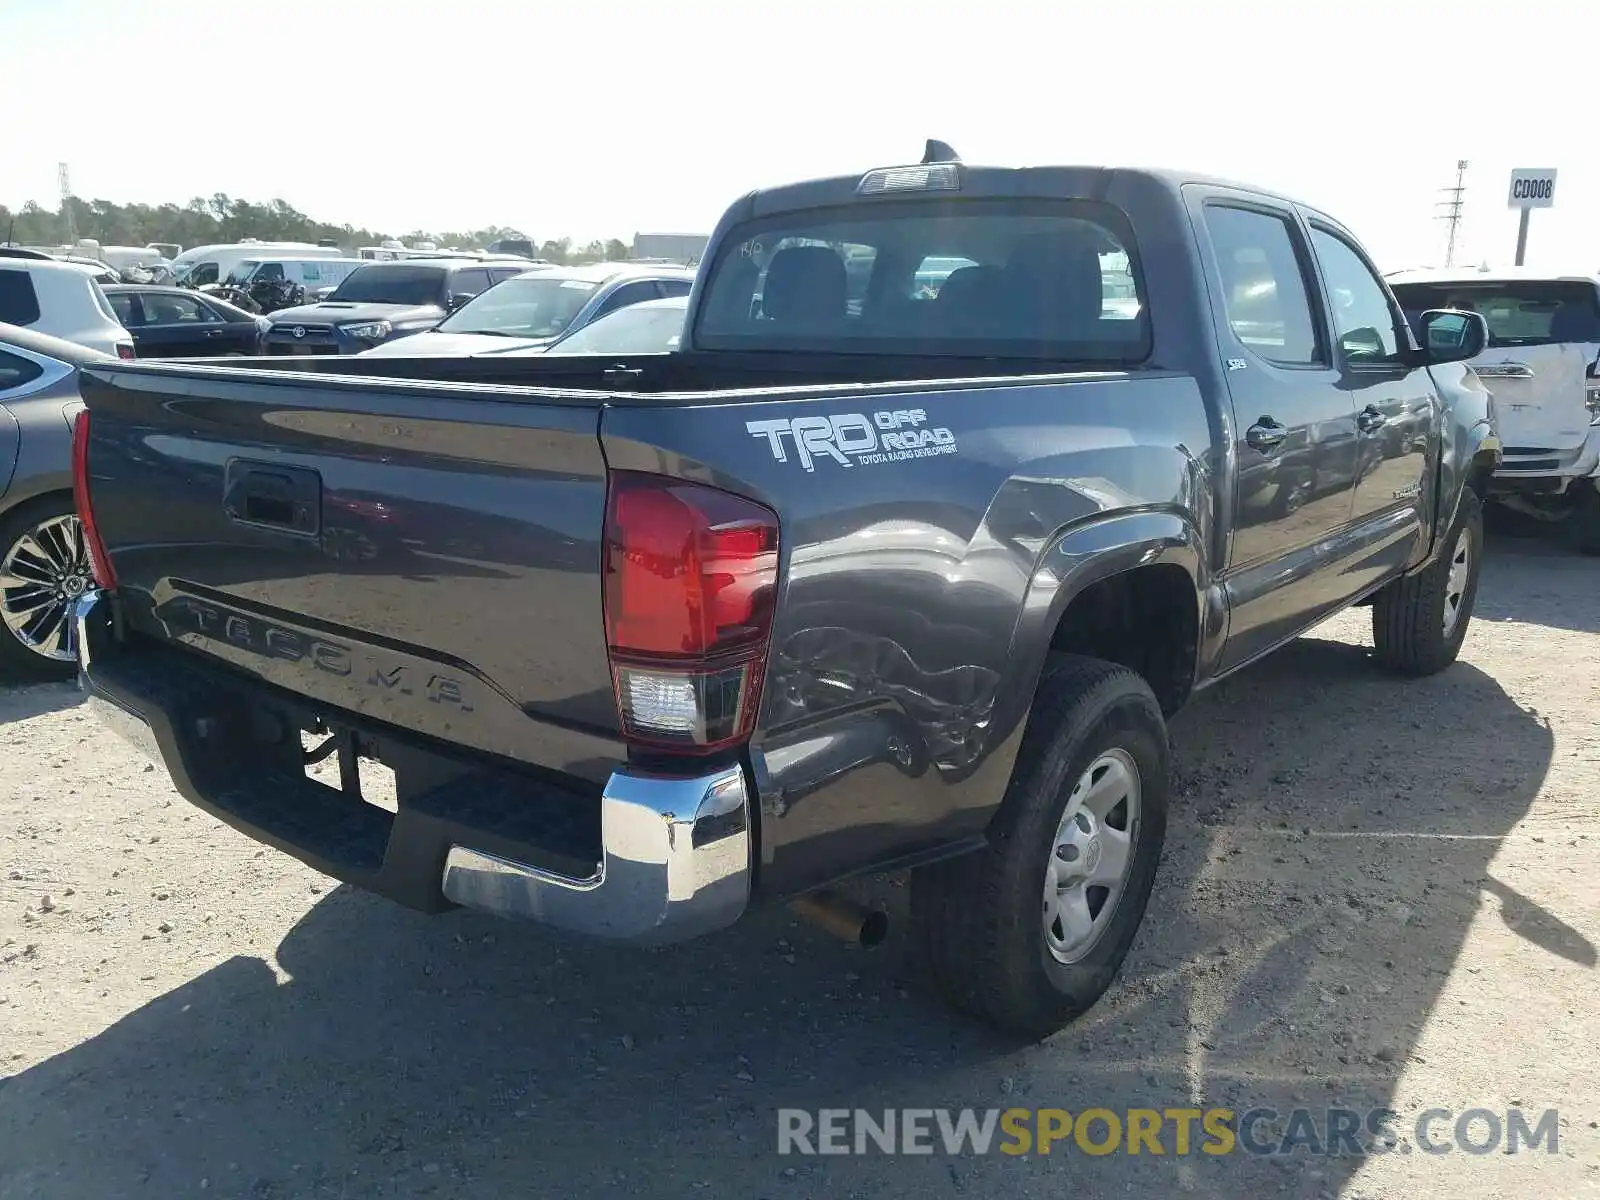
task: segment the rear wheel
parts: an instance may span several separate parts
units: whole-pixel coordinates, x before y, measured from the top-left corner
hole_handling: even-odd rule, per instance
[[[983,851],[916,870],[912,882],[912,917],[919,948],[936,985],[951,1003],[1009,1032],[1036,1039],[1054,1032],[1093,1005],[1111,984],[1134,938],[1151,891],[1165,835],[1169,764],[1167,737],[1160,707],[1145,680],[1120,665],[1068,656],[1044,679],[1009,788]]]
[[[1572,515],[1575,529],[1577,547],[1583,554],[1600,557],[1600,492],[1595,479],[1583,479],[1571,486],[1584,489]]]
[[[1377,594],[1372,607],[1375,656],[1382,665],[1407,675],[1422,676],[1440,671],[1456,660],[1467,631],[1476,594],[1483,551],[1483,521],[1480,499],[1470,488],[1464,492],[1443,553],[1423,571],[1393,581]]]
[[[69,679],[77,672],[71,637],[71,605],[93,585],[88,556],[70,496],[58,495],[29,502],[0,517],[0,672],[10,677],[43,680]]]

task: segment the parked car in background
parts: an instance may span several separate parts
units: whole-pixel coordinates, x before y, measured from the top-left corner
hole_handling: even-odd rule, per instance
[[[134,358],[134,342],[118,320],[102,291],[94,268],[59,261],[0,257],[0,322],[61,338],[115,357]]]
[[[1449,307],[1479,312],[1489,325],[1489,345],[1470,365],[1494,395],[1505,461],[1491,480],[1490,495],[1502,504],[1544,521],[1574,521],[1581,549],[1600,555],[1600,355],[1600,274],[1557,274],[1526,268],[1487,270],[1458,269],[1396,272],[1387,279],[1415,328],[1422,311]]]
[[[103,284],[124,282],[124,277],[121,272],[104,261],[81,255],[72,254],[59,256],[58,261],[90,269],[91,277],[98,283]]]
[[[251,314],[217,297],[180,288],[113,284],[102,289],[123,327],[130,333],[138,357],[169,358],[258,354],[269,322],[265,317]]]
[[[170,260],[157,251],[144,247],[101,245],[93,256],[124,275],[132,269],[142,269],[171,268]]]
[[[528,239],[514,238],[505,238],[490,243],[484,248],[487,253],[494,254],[515,256],[531,260],[535,258],[536,252],[532,242]]]
[[[686,294],[661,299],[647,300],[613,311],[574,331],[545,347],[510,352],[514,354],[541,353],[551,355],[627,355],[671,352],[679,347],[689,299]]]
[[[273,312],[266,340],[267,354],[356,354],[394,339],[403,339],[430,328],[455,309],[461,308],[493,285],[524,272],[527,264],[508,260],[429,259],[363,263],[322,302]]]
[[[118,270],[102,260],[76,253],[45,251],[26,247],[0,246],[0,258],[19,259],[31,261],[56,262],[66,262],[91,269],[92,276],[99,284],[123,282],[123,276]]]
[[[185,251],[173,261],[174,281],[182,286],[195,288],[224,280],[239,262],[249,259],[259,260],[271,254],[288,255],[299,258],[339,259],[344,257],[342,250],[301,243],[278,243],[247,242],[204,246]]]
[[[547,268],[524,273],[460,308],[430,330],[402,343],[387,343],[374,353],[390,356],[470,356],[478,354],[544,350],[566,334],[575,332],[611,313],[637,303],[673,296],[688,296],[695,272],[687,268],[616,263],[600,263],[583,266]]]
[[[80,408],[77,369],[86,363],[115,361],[81,345],[0,323],[0,679],[70,679],[75,672],[67,619],[71,604],[91,585],[90,569],[73,503],[70,454],[72,422]]]

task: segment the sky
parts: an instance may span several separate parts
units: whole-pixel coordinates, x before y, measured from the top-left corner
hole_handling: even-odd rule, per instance
[[[0,0],[0,203],[56,206],[58,162],[68,162],[76,195],[157,204],[220,192],[257,201],[281,198],[315,218],[391,232],[512,225],[537,238],[630,238],[636,232],[709,232],[727,204],[754,187],[917,160],[927,137],[948,141],[969,163],[1159,165],[1196,170],[1270,188],[1322,208],[1354,230],[1385,270],[1444,263],[1445,224],[1435,218],[1460,158],[1470,162],[1456,262],[1511,263],[1518,219],[1506,202],[1513,167],[1557,168],[1555,207],[1533,213],[1526,261],[1535,267],[1600,270],[1600,157],[1592,153],[1597,101],[1588,55],[1600,32],[1600,7],[1587,0],[1562,2],[1225,0],[968,1],[586,0],[576,3],[308,0]]]

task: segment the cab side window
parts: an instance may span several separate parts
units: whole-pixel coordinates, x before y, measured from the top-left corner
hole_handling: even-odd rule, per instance
[[[1314,225],[1310,237],[1327,286],[1335,338],[1343,360],[1350,365],[1393,365],[1400,361],[1401,342],[1398,335],[1396,316],[1385,289],[1359,254],[1342,237]]]
[[[1217,258],[1229,324],[1240,341],[1260,357],[1272,363],[1291,366],[1321,365],[1325,363],[1301,258],[1296,249],[1297,236],[1286,217],[1263,211],[1209,203],[1204,209],[1207,231]]]

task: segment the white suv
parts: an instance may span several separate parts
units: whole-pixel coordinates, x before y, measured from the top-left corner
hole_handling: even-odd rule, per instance
[[[1469,309],[1484,315],[1490,334],[1488,346],[1470,365],[1494,397],[1499,434],[1505,446],[1503,463],[1490,481],[1490,492],[1499,502],[1539,519],[1556,522],[1575,519],[1581,547],[1589,553],[1600,554],[1600,340],[1600,275],[1553,274],[1529,268],[1467,269],[1396,272],[1386,277],[1413,327],[1423,310],[1444,308]]]
[[[0,257],[0,323],[18,326],[80,344],[109,355],[131,360],[134,356],[133,338],[119,322],[95,279],[96,271],[91,267],[45,259]]]

